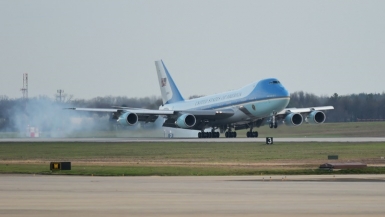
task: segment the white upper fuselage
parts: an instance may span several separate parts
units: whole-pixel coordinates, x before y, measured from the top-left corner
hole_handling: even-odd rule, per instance
[[[224,120],[220,122],[235,121],[245,121],[271,116],[273,112],[278,112],[284,109],[288,105],[290,98],[289,92],[285,89],[277,79],[271,78],[255,82],[239,89],[213,95],[167,104],[160,106],[159,110],[185,110],[186,114],[190,110],[207,110],[232,109],[235,114],[227,120]]]

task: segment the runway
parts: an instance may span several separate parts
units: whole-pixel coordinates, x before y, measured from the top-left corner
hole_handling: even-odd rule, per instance
[[[385,212],[384,200],[385,196],[385,175],[358,175],[334,176],[330,175],[320,176],[274,176],[270,178],[269,176],[211,177],[104,177],[52,176],[14,175],[0,175],[0,216],[37,216],[41,217],[62,216],[195,216],[312,216],[383,216]]]
[[[248,142],[265,143],[267,138],[200,138],[202,139],[194,138],[131,138],[0,138],[0,143],[21,142],[82,142],[105,143],[109,142],[114,143],[144,142],[168,142],[166,143],[175,142],[195,142],[193,143],[202,142],[206,143],[213,142],[227,142],[231,143],[242,142]],[[350,137],[348,138],[274,138],[274,142],[385,142],[385,137]]]

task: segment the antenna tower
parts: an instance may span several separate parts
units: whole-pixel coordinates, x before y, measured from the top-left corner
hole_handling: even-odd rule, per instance
[[[64,92],[64,90],[60,89],[58,91],[57,89],[58,96],[56,97],[58,97],[60,102],[62,102],[62,96]]]
[[[21,90],[23,95],[23,99],[26,100],[28,99],[28,75],[29,74],[25,73],[23,75],[23,86]]]

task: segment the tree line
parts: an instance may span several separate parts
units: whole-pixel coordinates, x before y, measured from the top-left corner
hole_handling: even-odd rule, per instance
[[[88,100],[82,99],[75,99],[69,98],[65,101],[42,96],[31,98],[27,101],[23,99],[12,99],[5,96],[0,96],[0,131],[11,131],[17,129],[17,122],[23,122],[22,117],[27,116],[28,117],[37,116],[49,123],[52,119],[59,118],[64,112],[61,108],[78,107],[103,108],[110,108],[114,106],[132,107],[136,108],[157,109],[162,103],[162,98],[153,96],[151,97],[135,98],[116,96],[96,97]],[[336,93],[331,96],[318,96],[314,94],[299,91],[291,94],[291,99],[288,108],[294,108],[332,105],[335,109],[327,112],[327,122],[341,122],[364,121],[385,121],[385,93],[371,93],[369,94],[365,93],[345,95],[340,96]],[[202,96],[191,96],[190,98],[196,98]],[[48,123],[46,129],[51,127]],[[105,115],[104,113],[100,113],[99,116]]]
[[[307,93],[300,91],[291,94],[291,99],[288,107],[295,107],[300,108],[300,107],[323,106],[329,105],[334,106],[334,110],[328,111],[327,114],[327,122],[344,122],[367,121],[385,121],[385,93],[374,93],[376,94],[371,93],[367,94],[367,93],[344,95],[341,96],[336,93],[331,96],[317,96],[313,94]]]

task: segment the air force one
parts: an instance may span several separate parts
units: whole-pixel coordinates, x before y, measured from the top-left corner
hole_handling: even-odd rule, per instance
[[[286,108],[290,100],[290,94],[280,82],[280,81],[274,78],[270,78],[252,83],[239,89],[208,96],[187,100],[183,98],[162,60],[155,61],[163,103],[157,110],[123,107],[115,107],[110,109],[90,108],[72,108],[70,109],[81,111],[104,112],[112,113],[112,118],[117,120],[120,125],[132,126],[136,125],[140,122],[148,123],[161,122],[161,125],[165,127],[199,130],[198,138],[216,138],[220,137],[220,133],[225,133],[225,137],[230,138],[237,137],[236,130],[245,129],[250,129],[247,133],[247,137],[258,137],[258,132],[252,129],[268,124],[270,128],[277,128],[279,123],[283,123],[289,126],[298,126],[305,122],[312,124],[322,124],[327,117],[323,111],[334,109],[334,106],[329,106],[306,108]],[[211,132],[205,132],[206,128],[211,128]]]

